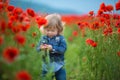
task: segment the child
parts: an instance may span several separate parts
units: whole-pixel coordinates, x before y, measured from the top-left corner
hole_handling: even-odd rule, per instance
[[[52,69],[52,72],[54,72],[56,80],[66,80],[66,72],[64,68],[64,54],[66,50],[67,47],[66,42],[63,36],[62,34],[61,36],[62,30],[63,32],[63,27],[60,15],[56,14],[51,14],[47,16],[46,17],[47,23],[43,28],[44,32],[44,36],[40,39],[39,45],[37,47],[37,51],[46,50],[44,51],[49,50],[49,54],[48,54],[50,61],[49,59],[49,64],[47,64],[45,60],[44,61],[45,56],[43,56],[43,61],[42,68],[43,66],[42,71],[42,75],[45,76],[49,70],[47,69]]]

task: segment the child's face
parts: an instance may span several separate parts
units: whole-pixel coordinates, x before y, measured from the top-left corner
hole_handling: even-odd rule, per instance
[[[58,30],[54,28],[55,29],[51,29],[47,28],[46,30],[45,28],[45,34],[49,37],[51,38],[57,35],[58,34]]]

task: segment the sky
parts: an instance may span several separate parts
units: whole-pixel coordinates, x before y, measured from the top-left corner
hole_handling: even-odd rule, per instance
[[[114,6],[115,4],[118,0],[22,0],[24,1],[28,1],[36,3],[40,3],[48,5],[55,8],[62,9],[68,9],[76,11],[82,13],[80,12],[84,13],[87,13],[92,10],[96,12],[99,8],[99,6],[103,1],[106,5],[111,4]]]

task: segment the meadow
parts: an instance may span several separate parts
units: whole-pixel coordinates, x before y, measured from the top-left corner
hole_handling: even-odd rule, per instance
[[[67,44],[67,50],[65,54],[65,66],[67,74],[67,80],[119,80],[120,72],[120,14],[113,12],[116,10],[116,12],[120,9],[120,0],[114,5],[116,6],[108,5],[104,4],[106,3],[101,3],[100,7],[97,13],[93,13],[95,12],[90,10],[88,14],[80,15],[61,15],[62,17],[64,24],[65,22],[63,36],[64,34]],[[48,14],[38,14],[33,10],[29,8],[25,10],[22,9],[9,4],[9,2],[0,0],[0,80],[42,80],[40,76],[41,72],[41,52],[36,52],[36,47],[39,41],[41,36],[43,35],[41,31],[40,30],[41,27],[47,23],[45,16]],[[50,75],[49,73],[46,80],[50,80]]]

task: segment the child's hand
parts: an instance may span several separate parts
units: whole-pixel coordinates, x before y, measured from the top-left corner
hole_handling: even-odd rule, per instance
[[[51,45],[47,45],[47,49],[50,50],[52,50],[52,46]]]
[[[40,46],[40,49],[43,50],[47,49],[47,44],[44,44]]]

